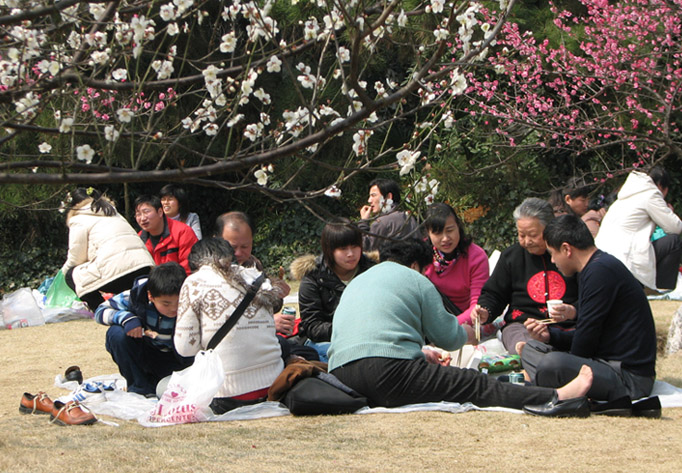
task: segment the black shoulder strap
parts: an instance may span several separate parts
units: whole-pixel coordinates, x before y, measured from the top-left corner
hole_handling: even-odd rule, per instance
[[[264,279],[264,274],[262,273],[247,290],[246,294],[240,303],[225,323],[214,335],[207,346],[207,350],[215,348],[236,324],[246,309],[250,304],[261,285]]]

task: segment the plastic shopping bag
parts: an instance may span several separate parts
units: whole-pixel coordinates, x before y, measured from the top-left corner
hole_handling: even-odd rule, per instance
[[[74,291],[66,284],[64,276],[61,270],[59,270],[48,290],[45,296],[45,307],[49,308],[60,307],[71,307],[73,302],[79,300]]]
[[[212,350],[198,352],[193,365],[181,371],[173,373],[166,389],[156,406],[147,414],[139,419],[139,423],[145,426],[152,427],[205,421],[213,415],[209,405],[224,382],[225,374],[219,355]]]
[[[5,296],[0,303],[0,311],[2,314],[2,326],[8,329],[12,329],[31,326],[43,325],[45,321],[38,305],[34,297],[30,288],[21,288]]]

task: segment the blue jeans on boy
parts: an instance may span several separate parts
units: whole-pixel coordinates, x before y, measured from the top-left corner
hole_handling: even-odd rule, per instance
[[[106,336],[106,348],[119,368],[120,372],[126,380],[128,391],[144,395],[156,393],[156,386],[159,381],[173,372],[181,370],[192,364],[192,358],[183,358],[173,352],[164,352],[146,343],[143,338],[128,337],[122,325],[111,325],[108,330]]]

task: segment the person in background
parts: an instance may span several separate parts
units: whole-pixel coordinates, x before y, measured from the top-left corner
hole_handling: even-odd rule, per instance
[[[518,243],[504,250],[492,274],[484,286],[479,297],[477,306],[471,311],[471,318],[478,317],[481,324],[490,323],[507,308],[504,316],[505,324],[502,330],[502,342],[510,354],[518,354],[517,347],[520,343],[529,341],[531,337],[523,324],[528,318],[543,319],[548,318],[547,300],[561,300],[568,305],[577,302],[578,292],[576,277],[563,277],[552,261],[542,234],[546,226],[554,217],[553,209],[547,201],[537,198],[526,198],[514,211],[513,216],[516,222]],[[571,319],[558,324],[563,328],[571,328],[574,323]]]
[[[332,334],[332,323],[335,311],[342,294],[351,280],[375,264],[362,251],[362,232],[347,219],[341,219],[328,224],[322,229],[321,240],[322,255],[316,257],[310,255],[299,258],[292,264],[292,272],[302,277],[299,289],[299,304],[302,332],[308,339],[305,343],[318,351],[321,361],[327,361],[326,354]]]
[[[193,356],[201,350],[206,348],[214,335],[232,315],[249,288],[262,273],[255,268],[246,268],[237,264],[230,243],[220,238],[208,238],[200,241],[193,247],[189,257],[189,263],[193,272],[185,281],[180,292],[180,302],[174,340],[177,351],[184,356]],[[220,414],[240,406],[261,402],[266,399],[268,389],[284,367],[280,345],[276,336],[273,316],[273,307],[279,300],[279,291],[266,279],[238,322],[214,350],[220,357],[225,373],[225,381],[210,405],[215,414]]]
[[[640,171],[631,172],[618,193],[618,198],[610,207],[603,219],[595,243],[598,248],[618,258],[644,286],[653,289],[672,289],[676,287],[682,247],[679,236],[682,231],[682,221],[673,211],[665,200],[670,188],[672,181],[665,168],[658,166],[651,169],[648,175]],[[657,224],[667,235],[652,242],[651,238]]]
[[[98,323],[110,326],[106,334],[106,347],[127,383],[127,391],[147,396],[155,394],[157,383],[174,371],[179,371],[191,365],[194,359],[182,357],[176,352],[173,342],[178,306],[179,293],[186,276],[184,268],[174,261],[153,267],[148,277],[144,276],[137,279],[131,289],[116,295],[99,306],[95,313],[95,319]]]
[[[154,261],[132,227],[117,211],[112,201],[95,188],[76,188],[71,194],[66,222],[69,232],[69,246],[67,258],[61,269],[67,284],[91,310],[95,310],[104,300],[100,292],[117,293],[131,288],[136,278],[147,274],[154,265]]]
[[[578,179],[572,177],[561,190],[555,190],[550,197],[550,203],[553,208],[555,216],[567,214],[573,214],[581,217],[588,212],[590,187],[586,185]]]
[[[141,195],[135,201],[135,217],[138,224],[141,228],[139,235],[157,265],[172,261],[177,262],[189,273],[187,258],[193,245],[198,241],[196,235],[190,227],[181,222],[166,217],[163,211],[159,197],[149,195]]]
[[[363,243],[363,248],[366,252],[377,250],[384,244],[392,239],[403,239],[409,237],[418,237],[418,224],[415,218],[404,211],[398,209],[401,199],[399,184],[394,181],[386,179],[376,179],[369,183],[369,192],[368,205],[363,206],[360,211],[361,219],[358,223],[358,228],[364,232]]]
[[[425,275],[431,280],[441,293],[449,299],[460,312],[457,317],[460,324],[472,324],[470,313],[475,306],[484,284],[489,278],[489,267],[487,255],[483,249],[472,242],[466,234],[461,221],[452,207],[444,203],[436,203],[429,207],[424,225],[428,233],[429,240],[432,246],[433,262],[426,267]]]
[[[159,194],[164,213],[168,217],[186,224],[192,228],[198,240],[202,240],[202,234],[199,216],[195,213],[189,211],[189,197],[185,189],[175,184],[167,184],[161,190]]]

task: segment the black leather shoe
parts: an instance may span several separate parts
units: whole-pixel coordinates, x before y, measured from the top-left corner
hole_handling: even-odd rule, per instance
[[[523,412],[530,414],[540,416],[562,418],[574,417],[585,418],[590,416],[590,409],[587,397],[582,397],[574,398],[562,401],[559,401],[556,393],[553,398],[545,404],[539,405],[528,405],[523,407]]]
[[[624,396],[624,397],[611,401],[590,401],[590,410],[593,415],[599,415],[621,417],[631,417],[633,413],[632,408],[632,402],[629,396]]]
[[[633,416],[638,417],[657,418],[661,418],[662,413],[661,408],[660,400],[658,396],[654,396],[635,402],[632,406],[632,412]]]
[[[83,376],[81,371],[78,366],[71,366],[66,369],[64,378],[68,381],[76,381],[78,384],[82,384],[83,380]]]

